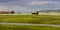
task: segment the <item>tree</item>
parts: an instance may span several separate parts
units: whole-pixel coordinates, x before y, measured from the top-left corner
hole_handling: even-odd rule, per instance
[[[16,13],[13,11],[11,11],[11,13]]]

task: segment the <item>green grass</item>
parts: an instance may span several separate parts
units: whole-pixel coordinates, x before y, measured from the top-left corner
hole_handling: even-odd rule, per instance
[[[38,23],[45,24],[60,24],[60,15],[0,15],[0,22],[11,22],[24,23],[35,23],[40,24]]]
[[[59,27],[55,27],[43,26],[22,26],[10,25],[0,25],[0,30],[60,30],[60,28]]]

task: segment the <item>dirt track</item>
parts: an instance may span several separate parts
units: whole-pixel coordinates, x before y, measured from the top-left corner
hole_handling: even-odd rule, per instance
[[[1,24],[5,25],[3,24],[8,25],[19,25],[30,26],[49,26],[56,27],[60,27],[60,25],[48,24],[34,24],[22,23],[12,23],[0,22],[0,24]]]

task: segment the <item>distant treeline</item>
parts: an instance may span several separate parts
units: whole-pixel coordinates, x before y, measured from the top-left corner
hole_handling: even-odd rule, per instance
[[[38,12],[47,12],[45,13],[54,12],[60,12],[60,10],[41,10]]]
[[[14,14],[16,12],[12,11],[10,12],[11,11],[0,11],[0,14]]]

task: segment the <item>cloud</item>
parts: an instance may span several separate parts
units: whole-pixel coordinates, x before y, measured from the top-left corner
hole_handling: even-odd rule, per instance
[[[0,0],[0,4],[2,2],[6,3],[4,2],[8,2],[14,1],[16,0]]]
[[[23,11],[21,12],[25,11],[29,11],[28,12],[33,10],[42,9],[56,9],[60,8],[60,2],[58,1],[52,1],[48,0],[50,1],[46,0],[13,0],[15,1],[5,2],[0,2],[0,10],[10,10],[19,11]]]
[[[49,5],[49,4],[57,4],[58,2],[55,2],[55,1],[32,1],[32,2],[30,2],[27,5],[35,6],[35,5]],[[59,3],[60,3],[60,2]]]

